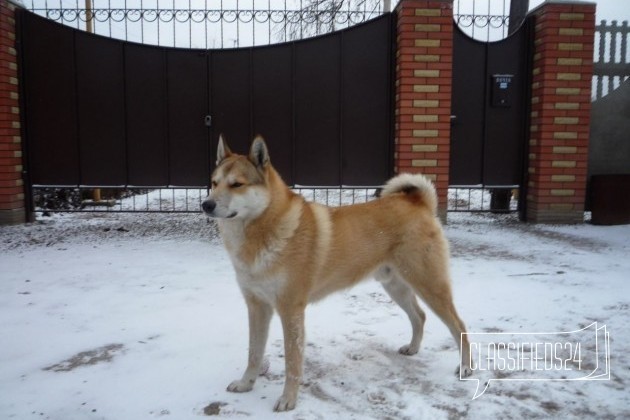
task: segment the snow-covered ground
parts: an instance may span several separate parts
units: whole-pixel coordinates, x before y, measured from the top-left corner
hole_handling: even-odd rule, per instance
[[[487,393],[473,400],[475,381],[461,381],[453,374],[458,358],[456,346],[443,324],[429,311],[420,353],[412,357],[399,355],[396,350],[410,338],[410,327],[405,315],[372,280],[308,308],[304,380],[296,411],[282,414],[271,413],[275,401],[282,391],[284,365],[281,331],[277,317],[273,322],[267,352],[271,367],[249,394],[231,394],[224,388],[243,373],[247,352],[247,313],[226,254],[212,224],[200,215],[89,214],[54,215],[27,226],[0,227],[0,419],[198,419],[210,415],[233,418],[341,419],[556,418],[630,418],[630,410],[630,252],[630,226],[535,226],[518,223],[513,216],[450,214],[446,231],[452,247],[452,278],[457,307],[470,332],[490,333],[574,331],[596,321],[610,332],[610,379],[595,381],[500,381],[502,372],[474,372],[483,383],[492,377]],[[540,378],[557,379],[556,372],[540,371]]]

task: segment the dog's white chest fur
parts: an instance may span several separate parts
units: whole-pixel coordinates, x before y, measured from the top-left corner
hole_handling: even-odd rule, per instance
[[[275,229],[264,238],[253,256],[244,256],[244,250],[248,245],[245,225],[241,223],[224,222],[221,228],[224,241],[229,253],[237,275],[237,279],[241,288],[272,304],[276,301],[279,294],[286,284],[286,276],[282,271],[278,271],[278,262],[299,225],[302,210],[302,206],[295,202],[275,225]]]
[[[237,273],[237,280],[239,285],[244,292],[251,294],[275,307],[279,296],[286,286],[286,276],[262,277],[253,277],[246,274]]]

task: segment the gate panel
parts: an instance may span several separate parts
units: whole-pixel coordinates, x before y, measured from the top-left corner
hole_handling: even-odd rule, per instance
[[[529,26],[526,22],[520,29],[504,40],[490,43],[479,42],[470,38],[456,26],[454,32],[452,119],[450,169],[450,184],[462,186],[507,186],[522,185],[523,175],[523,158],[527,136],[528,107],[529,97],[528,93],[529,65],[528,61],[529,35]]]
[[[115,41],[86,33],[80,32],[75,35],[76,50],[77,96],[79,123],[79,136],[81,184],[90,186],[125,185],[127,180],[126,165],[124,80],[123,59],[123,44]]]
[[[226,134],[226,140],[232,149],[236,151],[247,151],[253,136],[251,125],[251,100],[250,96],[251,86],[251,49],[232,50],[217,51],[212,53],[212,64],[211,68],[212,84],[210,95],[214,134],[217,140],[220,133]]]
[[[209,156],[208,137],[209,130],[204,123],[204,118],[208,113],[208,89],[209,85],[207,55],[203,52],[191,50],[167,50],[168,82],[168,125],[169,145],[168,149],[169,161],[169,186],[201,186],[209,184],[210,162]]]
[[[22,40],[23,48],[21,67],[29,88],[34,94],[24,96],[25,109],[28,113],[25,123],[26,141],[30,143],[28,150],[29,167],[27,168],[31,184],[52,185],[64,185],[76,183],[79,178],[79,164],[76,102],[75,97],[74,31],[43,18],[35,17],[22,21],[22,31],[30,35]],[[49,36],[54,30],[55,36]]]
[[[391,160],[389,142],[383,140],[391,137],[390,115],[392,107],[390,85],[386,81],[390,80],[391,66],[389,55],[380,55],[375,59],[372,50],[385,51],[391,48],[391,38],[385,35],[390,32],[389,20],[380,20],[377,24],[360,26],[354,30],[343,34],[342,43],[342,107],[343,111],[342,152],[342,182],[346,185],[379,185],[390,176],[393,164]],[[372,89],[365,89],[368,85]]]
[[[508,74],[513,75],[509,86],[510,106],[506,107],[492,106],[493,80],[488,80],[488,84],[486,108],[486,130],[483,161],[484,165],[483,181],[485,185],[493,186],[506,185],[520,185],[523,178],[523,155],[526,139],[526,124],[528,120],[527,67],[527,28],[523,27],[518,31],[503,41],[488,45],[487,72],[488,77],[498,74]]]
[[[168,114],[166,68],[166,54],[163,50],[129,43],[125,48],[126,105],[127,117],[128,184],[138,186],[161,185],[165,186],[169,184],[168,174]]]
[[[233,149],[244,152],[255,134],[262,134],[267,140],[275,165],[288,183],[313,186],[368,185],[382,184],[390,174],[392,142],[392,18],[390,14],[347,30],[307,40],[266,47],[219,51],[185,50],[139,45],[90,34],[49,21],[21,9],[18,13],[21,24],[21,59],[25,130],[32,182],[39,185],[84,186],[194,187],[208,185],[218,136],[223,131]],[[211,130],[203,120],[212,115]]]
[[[487,45],[473,40],[463,33],[456,26],[453,36],[453,75],[451,143],[449,181],[450,185],[483,185],[483,160],[482,156],[484,132],[486,75],[485,69],[486,49]]]
[[[340,114],[340,43],[337,36],[321,38],[299,42],[295,46],[295,86],[296,108],[295,169],[295,183],[302,185],[341,185]]]
[[[282,176],[284,181],[290,185],[294,183],[292,162],[293,158],[293,121],[292,58],[293,45],[288,45],[252,49],[252,60],[253,126],[254,134],[261,134],[265,137],[274,166]]]

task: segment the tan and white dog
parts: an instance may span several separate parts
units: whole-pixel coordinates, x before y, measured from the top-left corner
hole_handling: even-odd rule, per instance
[[[418,352],[426,316],[419,306],[416,297],[420,296],[448,327],[456,342],[462,348],[459,370],[463,376],[471,375],[469,348],[464,326],[453,305],[449,275],[449,248],[436,214],[437,200],[433,184],[422,175],[398,175],[386,184],[379,199],[367,203],[332,208],[309,202],[289,189],[271,164],[266,144],[260,136],[253,141],[248,157],[232,153],[221,137],[218,145],[217,166],[212,175],[212,191],[201,207],[207,215],[218,220],[220,232],[236,272],[236,277],[247,304],[249,316],[249,353],[248,364],[243,376],[228,386],[230,392],[246,392],[251,390],[260,372],[271,318],[275,310],[280,315],[284,336],[286,371],[284,391],[274,408],[277,412],[295,408],[302,373],[304,341],[304,317],[306,305],[336,291],[347,288],[372,275],[382,283],[387,293],[408,314],[412,327],[412,342],[400,348],[400,354],[411,355]]]

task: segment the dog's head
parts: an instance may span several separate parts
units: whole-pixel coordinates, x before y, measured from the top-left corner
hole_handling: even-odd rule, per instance
[[[270,161],[267,147],[262,137],[258,136],[252,142],[248,156],[232,153],[222,136],[220,136],[217,151],[217,157],[216,168],[211,177],[212,188],[210,194],[202,204],[202,208],[205,214],[213,218],[246,220],[255,218],[262,214],[268,206],[270,201],[270,196],[267,186],[268,174],[270,170]]]

